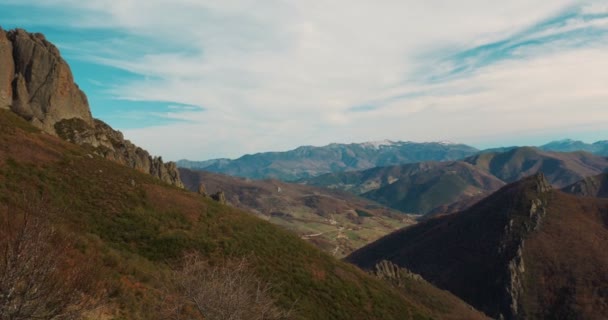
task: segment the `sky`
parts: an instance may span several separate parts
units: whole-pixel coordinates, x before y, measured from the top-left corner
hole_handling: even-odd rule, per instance
[[[220,0],[95,0],[0,0],[0,26],[5,29],[18,27],[43,34],[56,45],[70,65],[79,86],[88,96],[93,115],[122,131],[129,140],[168,160],[189,159],[234,158],[248,153],[289,150],[302,145],[321,145],[390,139],[406,141],[453,141],[481,148],[516,145],[539,145],[555,139],[571,138],[591,142],[608,138],[608,1],[538,1],[432,0],[424,1],[402,0]]]

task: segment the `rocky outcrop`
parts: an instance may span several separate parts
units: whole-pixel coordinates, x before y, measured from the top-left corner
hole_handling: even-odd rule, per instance
[[[373,271],[371,273],[375,276],[380,279],[388,282],[398,287],[402,287],[406,286],[409,281],[423,281],[424,279],[419,275],[412,272],[405,268],[399,266],[387,260],[383,260],[376,264]]]
[[[64,119],[79,118],[92,126],[93,121],[86,96],[74,82],[72,74],[68,65],[61,57],[59,51],[54,45],[47,41],[41,33],[32,34],[20,29],[7,32],[7,38],[12,44],[12,51],[14,71],[12,82],[12,110],[46,132],[52,133],[54,124]]]
[[[12,53],[13,49],[12,42],[9,40],[5,31],[0,29],[0,95],[0,108],[8,109],[12,103],[12,81],[14,77],[14,66]]]
[[[61,57],[59,50],[40,33],[32,34],[20,29],[13,30],[6,32],[0,29],[0,108],[8,108],[46,133],[59,136],[73,143],[92,148],[93,152],[106,158],[154,176],[165,182],[183,188],[176,165],[172,163],[164,163],[160,157],[154,157],[124,138],[121,132],[113,129],[103,122],[92,117],[86,96],[75,83],[69,66]]]
[[[519,320],[526,319],[530,310],[527,304],[531,284],[527,281],[533,264],[527,253],[531,252],[526,243],[543,232],[551,213],[550,205],[556,196],[544,174],[537,174],[506,186],[462,212],[426,220],[391,234],[354,252],[346,259],[367,270],[373,270],[396,283],[400,267],[422,276],[426,280],[457,295],[478,309],[497,319]],[[395,266],[381,261],[388,260]]]
[[[145,150],[126,140],[120,131],[115,130],[101,120],[95,119],[93,127],[81,119],[75,118],[60,121],[54,124],[54,128],[57,135],[70,142],[93,149],[93,152],[105,158],[133,168],[141,172],[147,173],[165,182],[182,188],[184,187],[179,176],[179,172],[174,162],[164,163],[160,157],[153,157]]]
[[[211,195],[211,198],[216,201],[222,204],[226,204],[226,197],[224,192],[223,191],[219,191],[214,194]]]
[[[504,303],[507,311],[499,316],[500,319],[522,319],[522,299],[524,288],[524,284],[525,262],[523,257],[523,253],[525,245],[525,240],[531,232],[537,231],[540,227],[542,220],[546,214],[547,199],[545,195],[553,189],[550,184],[542,173],[540,173],[530,178],[534,184],[530,189],[534,191],[529,197],[527,206],[528,210],[522,211],[525,215],[512,214],[507,225],[506,224],[499,249],[499,254],[507,259],[506,270],[505,269],[506,277]]]

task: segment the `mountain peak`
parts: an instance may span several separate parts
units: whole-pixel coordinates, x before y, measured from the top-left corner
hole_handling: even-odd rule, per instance
[[[0,28],[0,108],[9,109],[41,130],[51,135],[58,136],[73,143],[92,147],[98,155],[103,157],[148,173],[170,184],[183,187],[175,163],[164,163],[160,157],[154,157],[124,138],[122,134],[101,121],[93,118],[86,95],[81,91],[75,82],[69,65],[61,56],[59,50],[40,33],[29,33],[22,29],[16,29],[6,32]]]
[[[376,149],[378,149],[383,146],[391,146],[396,144],[398,143],[387,139],[383,140],[377,141],[371,141],[360,143],[363,146],[370,147]]]

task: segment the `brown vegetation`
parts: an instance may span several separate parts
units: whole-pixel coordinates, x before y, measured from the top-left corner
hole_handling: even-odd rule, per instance
[[[72,243],[48,223],[49,208],[42,200],[28,199],[26,207],[19,209],[13,208],[5,209],[0,218],[2,228],[0,235],[0,319],[14,320],[25,319],[81,319],[83,315],[99,306],[102,301],[102,293],[96,286],[95,274],[88,264],[73,259],[74,248]]]
[[[197,316],[206,320],[264,320],[287,319],[290,313],[278,308],[271,292],[272,288],[270,284],[263,282],[252,270],[249,263],[244,259],[231,260],[210,264],[200,253],[192,252],[185,255],[179,266],[170,272],[167,290],[162,309],[163,314],[169,319],[182,320]]]

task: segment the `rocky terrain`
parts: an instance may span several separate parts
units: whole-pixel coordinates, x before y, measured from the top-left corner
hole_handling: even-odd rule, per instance
[[[259,217],[272,223],[285,227],[324,250],[336,256],[341,257],[364,245],[405,226],[416,223],[412,217],[390,209],[369,200],[344,192],[273,180],[255,180],[233,177],[209,172],[188,170],[181,168],[180,175],[187,189],[209,195],[221,192],[228,204],[254,213]]]
[[[377,264],[385,260],[419,275],[439,287],[448,290],[494,318],[517,319],[599,319],[608,314],[608,301],[604,298],[608,288],[608,256],[604,249],[608,242],[608,201],[589,198],[577,198],[553,189],[545,177],[539,174],[506,186],[487,198],[460,213],[428,220],[389,235],[351,254],[347,260],[369,270],[374,270]]]
[[[366,169],[376,167],[425,161],[435,161],[456,160],[478,153],[477,149],[466,145],[436,142],[428,143],[382,141],[376,142],[345,144],[332,144],[322,147],[304,146],[287,152],[270,152],[247,155],[234,160],[220,159],[200,162],[184,160],[178,161],[178,166],[191,169],[202,170],[255,179],[273,178],[285,181],[292,181],[317,176],[322,174]]]
[[[183,187],[175,163],[164,163],[161,158],[152,156],[146,151],[134,145],[123,137],[122,134],[101,121],[92,117],[86,96],[75,83],[69,66],[62,58],[57,47],[47,41],[43,34],[32,34],[20,29],[5,31],[0,28],[0,108],[10,109],[44,132],[53,135],[57,135],[74,143],[89,147],[91,152],[152,175],[172,185]]]

